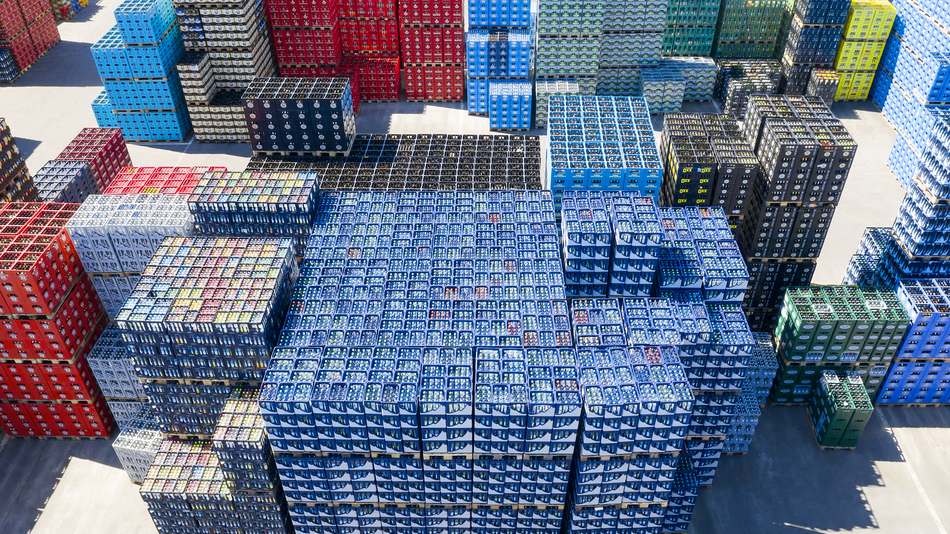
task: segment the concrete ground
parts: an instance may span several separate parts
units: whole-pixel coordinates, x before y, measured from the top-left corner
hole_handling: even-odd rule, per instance
[[[950,516],[950,408],[930,409],[900,408],[878,409],[856,452],[818,450],[803,408],[767,408],[748,456],[724,458],[715,484],[701,493],[691,534],[834,532],[862,532],[886,534],[949,534]],[[107,441],[51,441],[8,439],[0,441],[0,533],[76,534],[131,534],[156,532],[135,487],[122,471]],[[114,23],[112,12],[119,0],[98,0],[76,20],[59,25],[63,40],[13,86],[0,86],[0,117],[7,118],[30,169],[35,170],[58,153],[81,127],[96,125],[89,105],[101,89],[88,47]],[[834,106],[860,147],[815,274],[815,283],[838,283],[866,225],[891,225],[903,193],[884,163],[895,133],[868,103]],[[461,104],[364,104],[357,128],[364,133],[487,133],[487,119],[468,115]],[[235,170],[243,169],[250,152],[244,145],[131,144],[130,153],[135,165],[224,165]],[[689,111],[709,111],[709,106],[689,107]]]

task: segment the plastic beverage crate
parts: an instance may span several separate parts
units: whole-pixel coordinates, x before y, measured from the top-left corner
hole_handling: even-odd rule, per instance
[[[120,170],[131,164],[130,157],[121,130],[116,128],[84,128],[77,135],[63,150],[56,159],[81,161],[87,163],[100,191],[106,189],[111,181]]]
[[[162,441],[162,435],[151,413],[151,408],[142,406],[121,429],[118,435],[112,444],[113,449],[123,468],[134,483],[141,484],[144,480],[149,469],[159,451]]]
[[[148,194],[172,194],[187,195],[192,192],[200,179],[208,171],[227,171],[225,167],[179,167],[126,167],[115,177],[107,188],[101,193],[109,195]]]
[[[82,203],[88,195],[99,192],[97,184],[93,180],[86,163],[78,161],[71,161],[51,160],[38,170],[32,179],[37,189],[40,200],[46,201]]]

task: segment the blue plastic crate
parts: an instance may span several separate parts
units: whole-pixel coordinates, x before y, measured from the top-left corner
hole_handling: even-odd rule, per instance
[[[101,91],[94,100],[92,106],[93,111],[98,127],[103,128],[117,128],[118,124],[113,107],[106,91]]]
[[[468,3],[468,24],[473,28],[510,27],[528,28],[531,24],[530,2],[526,0],[475,0]]]
[[[123,38],[124,44],[158,44],[172,28],[176,19],[174,8],[171,0],[124,0],[115,10],[116,21]]]
[[[508,80],[489,80],[489,122],[491,130],[511,131],[527,130],[531,128],[533,112],[532,102],[533,98],[533,86],[530,81]]]
[[[114,113],[118,127],[122,129],[125,141],[164,142],[184,141],[191,132],[190,120],[185,109],[181,108],[174,111],[132,111],[128,110]]]

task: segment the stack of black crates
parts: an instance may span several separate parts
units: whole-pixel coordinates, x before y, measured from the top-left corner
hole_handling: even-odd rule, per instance
[[[748,98],[752,94],[778,94],[782,82],[781,66],[780,62],[772,60],[721,60],[716,62],[719,69],[714,94],[723,112],[739,120],[745,116]]]
[[[254,79],[243,94],[245,118],[252,149],[255,155],[317,156],[341,156],[349,154],[356,134],[356,127],[351,88],[349,79],[344,77],[296,78],[263,77]]]
[[[269,76],[275,73],[275,64],[262,2],[258,0],[174,0],[176,11],[186,53],[177,66],[196,140],[202,142],[246,143],[247,136],[241,104],[241,93],[257,76]]]
[[[821,249],[850,170],[856,150],[855,142],[842,124],[818,97],[753,95],[749,100],[749,105],[743,126],[745,137],[761,163],[766,183],[765,197],[753,220],[746,227],[746,233],[740,241],[743,245],[750,274],[750,281],[745,300],[745,309],[754,330],[769,330],[775,326],[785,287],[809,284]]]
[[[807,90],[812,70],[816,68],[833,69],[838,47],[851,4],[851,0],[795,0],[794,11],[782,60],[782,72],[784,80],[784,93],[794,95],[803,95]]]
[[[740,230],[754,214],[753,209],[760,204],[765,187],[758,160],[745,141],[739,124],[730,115],[670,113],[665,115],[660,149],[665,171],[661,200],[665,206],[718,206],[723,209],[734,232],[741,236]]]

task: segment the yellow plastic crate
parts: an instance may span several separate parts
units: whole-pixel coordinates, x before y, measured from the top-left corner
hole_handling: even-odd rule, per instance
[[[861,71],[857,72],[839,71],[839,83],[835,97],[835,101],[860,101],[867,100],[875,77],[875,71]]]
[[[844,40],[862,40],[885,41],[889,35],[896,16],[896,8],[887,0],[853,0],[846,23],[843,36]]]
[[[846,40],[841,42],[834,65],[836,70],[843,71],[861,71],[876,70],[881,59],[885,46],[885,41],[848,41]]]

